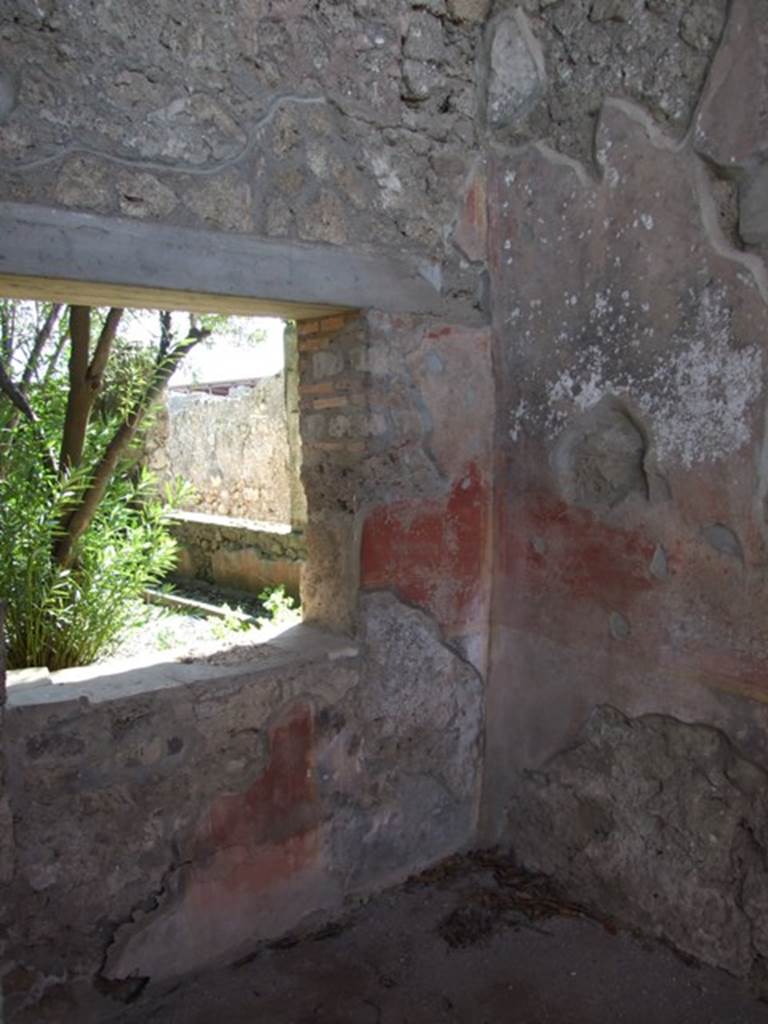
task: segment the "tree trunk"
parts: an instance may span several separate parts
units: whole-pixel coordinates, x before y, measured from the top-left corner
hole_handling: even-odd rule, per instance
[[[63,524],[64,531],[54,547],[54,558],[65,568],[69,568],[74,560],[77,543],[91,523],[120,459],[134,438],[146,415],[161,395],[168,381],[183,358],[209,331],[198,331],[194,336],[179,344],[157,364],[152,380],[108,445],[79,504]]]
[[[89,363],[91,335],[91,307],[70,306],[70,325],[71,351],[69,365],[69,388],[60,456],[60,474],[64,474],[71,468],[78,466],[82,459],[89,419],[94,402],[102,386],[102,377],[123,310],[115,308],[110,309],[96,345],[93,357]]]

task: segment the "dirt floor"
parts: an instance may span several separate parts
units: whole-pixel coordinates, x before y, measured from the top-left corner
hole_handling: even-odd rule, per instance
[[[764,1024],[768,1024],[768,1005],[756,1001],[743,983],[719,971],[684,961],[671,950],[616,930],[610,922],[595,921],[559,899],[546,885],[484,855],[474,859],[454,860],[353,910],[329,926],[255,950],[225,967],[189,979],[165,995],[146,989],[134,1004],[108,1020],[128,1024],[374,1024]]]

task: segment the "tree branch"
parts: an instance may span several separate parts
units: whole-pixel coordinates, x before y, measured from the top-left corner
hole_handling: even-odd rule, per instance
[[[55,474],[57,469],[54,455],[47,446],[39,420],[24,394],[20,389],[11,379],[1,361],[0,363],[0,391],[7,396],[17,410],[30,422],[41,445],[49,469]]]
[[[52,377],[56,369],[65,345],[70,336],[70,331],[68,326],[66,329],[61,331],[53,352],[47,364],[43,378],[43,384],[47,383]]]
[[[4,361],[10,364],[12,353],[12,334],[11,323],[9,313],[9,305],[11,300],[2,300],[0,303],[0,344],[2,351],[2,356]]]
[[[124,311],[120,308],[110,308],[97,342],[94,354],[87,372],[87,378],[95,397],[101,386],[101,380],[104,372],[115,335]]]
[[[158,366],[163,361],[169,351],[172,339],[172,316],[171,312],[166,310],[159,313],[160,327],[160,342],[158,351],[157,362]]]
[[[60,473],[63,475],[70,468],[79,465],[82,458],[88,422],[93,401],[88,380],[91,327],[91,307],[70,306],[69,320],[71,343],[69,366],[69,386],[59,462]]]
[[[37,368],[43,350],[63,310],[63,304],[53,304],[42,326],[37,333],[21,379],[21,389],[26,390]]]
[[[54,547],[54,556],[61,567],[68,568],[74,560],[77,543],[89,526],[109,484],[118,462],[134,438],[147,414],[162,394],[170,378],[186,354],[211,332],[204,330],[195,329],[192,335],[178,344],[156,365],[153,377],[141,397],[137,400],[125,421],[120,425],[105,451],[78,506],[63,524],[64,532]]]
[[[6,370],[2,362],[0,362],[0,391],[7,396],[17,410],[23,414],[31,423],[36,424],[38,419],[22,390],[13,382]]]

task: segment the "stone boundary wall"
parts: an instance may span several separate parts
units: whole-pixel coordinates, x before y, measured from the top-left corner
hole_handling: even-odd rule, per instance
[[[240,521],[198,513],[177,512],[171,518],[170,531],[180,547],[173,577],[183,581],[201,580],[222,587],[257,594],[264,588],[282,585],[291,596],[299,599],[301,570],[306,557],[306,548],[303,531],[271,528],[269,524],[258,524],[245,520]]]
[[[153,425],[146,441],[147,466],[157,474],[160,486],[180,476],[192,485],[195,493],[185,505],[186,510],[274,523],[291,523],[294,515],[293,476],[299,473],[289,439],[288,413],[286,403],[286,375],[282,373],[235,387],[225,396],[198,391],[166,393],[164,408]]]

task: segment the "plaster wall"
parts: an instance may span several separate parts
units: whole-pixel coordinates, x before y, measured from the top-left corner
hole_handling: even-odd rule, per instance
[[[493,155],[488,172],[493,309],[498,371],[495,566],[484,807],[485,836],[510,842],[525,863],[561,878],[577,896],[704,959],[765,983],[764,892],[767,848],[763,779],[768,760],[765,555],[766,277],[755,214],[766,147],[766,12],[763,4],[736,0],[716,48],[725,8],[707,7],[713,45],[705,82],[691,92],[678,126],[640,95],[601,96],[591,155],[534,141]],[[596,9],[612,9],[613,37],[643,31],[656,5],[594,4],[578,38],[597,40]],[[684,41],[696,9],[693,4],[678,27]]]
[[[8,893],[8,951],[16,962],[3,978],[10,1019],[104,1021],[139,994],[149,979],[159,983],[208,962],[251,954],[266,940],[339,907],[344,899],[387,883],[455,849],[472,830],[477,798],[482,691],[476,672],[442,644],[437,629],[424,613],[404,607],[388,594],[367,598],[359,644],[301,625],[256,652],[235,652],[198,663],[123,665],[105,677],[103,667],[13,678],[4,739],[16,833],[17,880]]]

